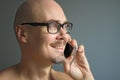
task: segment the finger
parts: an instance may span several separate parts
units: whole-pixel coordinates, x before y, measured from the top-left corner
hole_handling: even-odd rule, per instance
[[[90,69],[90,67],[86,56],[85,55],[85,50],[83,45],[81,45],[81,47],[80,45],[76,55],[76,59],[78,66],[79,64],[79,68],[82,72],[85,79],[86,78],[88,80],[94,80],[94,78]]]
[[[73,61],[73,56],[71,54],[71,56],[67,58],[64,62],[64,71],[67,73],[69,73],[71,64],[72,59]]]
[[[88,60],[87,59],[85,55],[85,53],[84,46],[82,45],[80,46],[79,47],[76,55],[76,59],[79,66],[83,69],[84,69],[88,70],[89,68]]]
[[[70,42],[73,47],[77,49],[78,47],[77,42],[74,38],[73,40],[70,41],[72,42]]]
[[[72,40],[70,41],[72,42],[70,42],[73,47],[72,53],[71,53],[74,57],[75,59],[76,52],[78,49],[77,41],[74,39]]]

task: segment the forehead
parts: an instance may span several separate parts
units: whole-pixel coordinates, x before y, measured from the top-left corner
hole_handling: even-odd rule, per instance
[[[50,3],[46,2],[42,3],[43,4],[39,3],[38,5],[38,3],[34,5],[32,12],[34,15],[35,21],[42,22],[46,22],[51,20],[55,20],[56,22],[56,20],[60,22],[61,23],[65,22],[66,20],[67,22],[66,17],[62,9],[55,1],[51,1]]]

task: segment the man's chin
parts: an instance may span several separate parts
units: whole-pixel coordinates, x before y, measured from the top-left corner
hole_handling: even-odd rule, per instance
[[[59,58],[61,57],[55,59],[51,59],[52,63],[56,64],[61,63],[65,61],[65,57],[63,57]]]

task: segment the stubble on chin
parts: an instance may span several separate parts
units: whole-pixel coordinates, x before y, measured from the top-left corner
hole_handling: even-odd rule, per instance
[[[65,61],[65,57],[63,56],[59,57],[53,58],[52,57],[51,62],[55,64],[61,63]]]

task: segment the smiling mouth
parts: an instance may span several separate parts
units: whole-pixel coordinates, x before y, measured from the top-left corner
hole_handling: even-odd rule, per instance
[[[62,44],[54,44],[56,45],[51,45],[53,48],[57,50],[57,51],[64,52],[64,50],[65,46]]]
[[[51,46],[54,48],[60,50],[64,50],[64,46]]]

